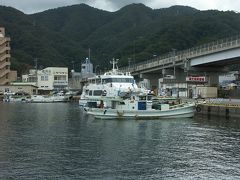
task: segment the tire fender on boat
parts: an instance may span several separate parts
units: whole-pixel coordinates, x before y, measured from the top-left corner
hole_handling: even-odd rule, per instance
[[[201,107],[199,106],[197,106],[196,109],[197,112],[201,112]]]

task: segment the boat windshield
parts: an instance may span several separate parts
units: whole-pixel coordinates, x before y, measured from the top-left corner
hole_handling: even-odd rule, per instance
[[[105,83],[116,83],[114,82],[119,83],[134,83],[134,79],[132,78],[105,78],[107,79],[102,79],[102,82]]]

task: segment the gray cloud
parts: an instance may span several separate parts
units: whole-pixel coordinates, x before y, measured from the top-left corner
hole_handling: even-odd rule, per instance
[[[115,11],[126,5],[134,3],[142,3],[154,9],[163,8],[168,7],[174,5],[185,5],[193,7],[201,10],[212,9],[227,10],[231,10],[240,11],[240,2],[235,0],[203,0],[199,1],[193,0],[170,0],[172,1],[166,0],[0,0],[0,5],[10,6],[29,14],[31,13],[43,11],[49,9],[76,4],[85,3],[96,8],[111,11]]]
[[[85,2],[91,5],[96,6],[98,7],[102,5],[100,4],[106,5],[104,9],[108,10],[113,11],[117,10],[129,4],[136,3],[141,3],[145,4],[149,1],[147,0],[96,0],[94,1],[88,0]]]
[[[49,9],[55,8],[57,7],[66,6],[70,5],[77,4],[81,1],[77,0],[40,0],[1,0],[0,3],[2,5],[6,6],[10,6],[20,10],[28,14],[31,13],[43,11]]]

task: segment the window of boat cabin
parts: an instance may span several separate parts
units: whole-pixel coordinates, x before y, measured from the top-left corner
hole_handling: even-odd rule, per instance
[[[92,94],[92,90],[91,91],[90,89],[89,94],[91,97],[93,93]]]
[[[147,96],[147,100],[152,100],[152,96]]]
[[[97,79],[96,80],[96,84],[100,84],[101,83],[101,79],[99,78]]]
[[[141,96],[140,95],[139,100],[146,100],[146,96]]]
[[[134,83],[134,79],[132,78],[105,78],[107,79],[103,79],[103,84],[108,83],[113,83],[111,82],[115,83],[113,82],[122,83]]]
[[[107,83],[106,79],[102,79],[102,84],[106,84]]]
[[[116,109],[117,102],[116,101],[112,101],[111,103],[111,107],[112,109]]]
[[[95,79],[91,79],[88,81],[92,84],[95,84],[96,80],[95,82]]]
[[[101,96],[102,94],[102,90],[94,90],[93,93],[94,96]]]

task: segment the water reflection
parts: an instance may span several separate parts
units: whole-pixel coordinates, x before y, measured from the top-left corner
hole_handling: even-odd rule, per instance
[[[207,126],[215,128],[219,128],[234,129],[239,130],[240,128],[240,120],[237,118],[227,118],[223,116],[212,116],[199,114],[199,115],[194,118],[196,123],[203,126]]]
[[[234,179],[240,175],[238,171],[240,167],[239,162],[240,154],[238,150],[240,146],[240,134],[239,121],[235,119],[208,118],[203,116],[199,116],[191,119],[153,120],[130,121],[114,120],[96,120],[90,117],[84,116],[76,104],[0,104],[0,178],[6,179],[10,178],[17,179],[39,178],[46,179],[156,179],[169,178],[173,179],[216,178],[230,178]]]

